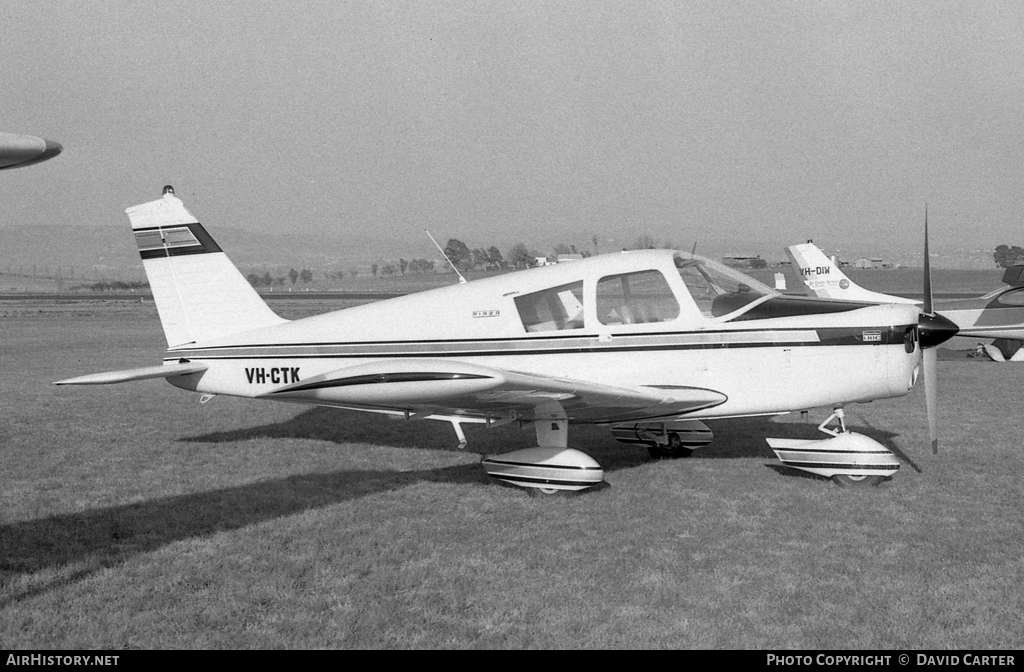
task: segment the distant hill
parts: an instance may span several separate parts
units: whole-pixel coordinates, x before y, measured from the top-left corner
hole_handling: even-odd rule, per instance
[[[369,227],[345,233],[262,233],[236,227],[216,226],[211,232],[235,264],[245,270],[282,270],[308,268],[315,271],[359,270],[367,273],[372,263],[422,257],[437,260],[441,267],[444,263],[425,234],[410,237],[389,233],[386,229]],[[71,276],[97,278],[121,273],[141,273],[141,263],[126,223],[106,226],[22,225],[0,227],[0,273],[57,276]],[[730,240],[712,239],[698,242],[697,253],[717,259],[726,254],[761,255],[771,266],[784,259],[783,245],[756,239]],[[994,268],[991,250],[961,251],[934,246],[933,265],[937,268]],[[558,243],[573,243],[589,251],[590,240],[574,240],[557,232],[549,232],[541,240],[521,239],[530,248],[546,255]],[[511,245],[500,240],[476,240],[472,233],[455,231],[438,240],[443,245],[448,237],[457,237],[471,247],[495,245],[506,255]],[[882,255],[893,265],[920,266],[920,253],[900,254],[894,250]],[[615,244],[604,239],[598,252],[616,252]],[[681,238],[673,241],[683,249],[691,250],[693,242]],[[501,233],[506,240],[520,240],[514,230]],[[621,231],[620,239],[636,239]]]
[[[347,270],[351,268],[365,269],[378,260],[430,256],[431,244],[426,237],[421,241],[406,241],[375,233],[347,233],[344,237],[307,234],[264,234],[231,227],[218,227],[213,234],[233,262],[241,268],[298,268]],[[59,266],[62,276],[69,277],[74,269],[77,277],[90,277],[114,269],[141,269],[141,263],[132,237],[126,226],[15,226],[0,228],[0,272],[6,273],[57,276]]]

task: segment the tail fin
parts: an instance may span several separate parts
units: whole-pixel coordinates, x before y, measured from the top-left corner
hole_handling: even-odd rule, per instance
[[[815,295],[820,298],[860,301],[876,303],[920,303],[911,299],[876,292],[862,288],[851,280],[812,242],[786,247],[786,252],[793,264],[794,269],[805,286]]]
[[[230,261],[206,230],[174,195],[173,188],[167,186],[161,199],[132,207],[127,210],[169,347],[203,341],[261,327],[279,324],[287,321],[275,314]]]

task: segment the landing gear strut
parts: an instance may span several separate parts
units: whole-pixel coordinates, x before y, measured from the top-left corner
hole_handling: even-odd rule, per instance
[[[652,458],[656,459],[689,457],[695,450],[704,446],[712,441],[713,433],[703,422],[696,420],[674,420],[666,422],[625,423],[612,426],[611,430],[615,439],[624,443],[645,446]]]
[[[647,444],[647,448],[651,457],[656,459],[665,458],[672,459],[690,457],[693,453],[695,449],[684,446],[681,439],[678,434],[674,432],[670,432],[665,435],[664,442],[652,442]]]

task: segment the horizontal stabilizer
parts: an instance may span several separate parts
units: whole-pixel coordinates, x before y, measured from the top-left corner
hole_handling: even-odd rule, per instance
[[[206,371],[208,367],[204,364],[196,363],[177,363],[168,365],[162,365],[132,369],[91,374],[55,382],[56,385],[93,385],[110,384],[157,378],[162,378],[199,373]]]

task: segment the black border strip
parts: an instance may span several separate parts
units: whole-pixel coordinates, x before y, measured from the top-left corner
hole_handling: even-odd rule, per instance
[[[274,394],[361,385],[387,384],[392,383],[423,382],[448,381],[476,379],[492,379],[492,376],[458,373],[409,372],[405,373],[389,373],[371,374],[331,380],[319,381],[278,390],[271,391],[270,394]]]
[[[885,465],[869,464],[833,463],[799,462],[780,460],[783,465],[795,468],[845,469],[888,470],[898,470],[901,464],[889,464]]]

